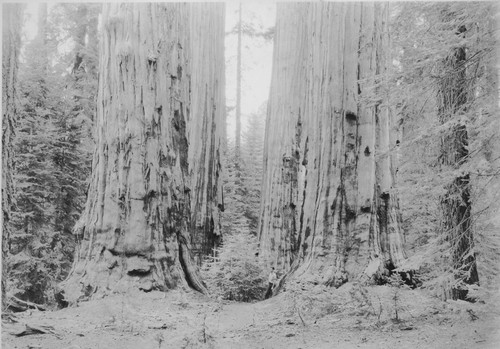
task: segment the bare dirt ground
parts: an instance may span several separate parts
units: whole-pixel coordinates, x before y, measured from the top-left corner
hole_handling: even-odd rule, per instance
[[[2,321],[2,348],[47,348],[54,349],[141,348],[285,348],[289,349],[308,348],[500,348],[500,312],[497,307],[499,296],[498,292],[491,297],[489,302],[470,303],[459,301],[442,301],[419,290],[397,290],[388,286],[368,287],[346,285],[336,290],[317,286],[306,289],[296,288],[287,290],[277,296],[265,301],[254,303],[239,303],[214,300],[194,292],[173,291],[166,293],[156,292],[109,296],[103,299],[82,303],[77,307],[50,312],[31,311],[16,314],[13,322],[6,319]],[[14,336],[26,329],[26,324],[34,328],[43,329],[48,333]],[[397,309],[399,321],[394,320]]]

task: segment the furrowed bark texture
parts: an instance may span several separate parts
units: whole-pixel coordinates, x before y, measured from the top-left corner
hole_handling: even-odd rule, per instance
[[[12,178],[12,142],[14,134],[14,125],[16,117],[16,105],[15,101],[18,66],[18,60],[20,44],[20,36],[22,21],[22,4],[3,4],[2,9],[2,109],[3,116],[2,123],[2,214],[1,218],[2,222],[2,278],[1,282],[2,300],[2,309],[5,309],[6,303],[6,279],[7,275],[6,262],[6,257],[9,251],[10,227],[9,228],[10,212],[10,208],[12,204],[13,187]]]
[[[472,207],[470,175],[466,172],[453,178],[448,186],[446,194],[441,197],[441,227],[446,239],[451,243],[451,258],[457,283],[450,291],[452,298],[466,300],[468,292],[460,283],[471,284],[477,284],[479,279],[474,251],[473,229],[471,211]],[[438,97],[439,107],[438,113],[441,124],[445,124],[466,111],[468,100],[468,87],[466,65],[466,47],[459,47],[444,61],[445,76],[441,79]],[[468,133],[465,124],[456,124],[451,127],[441,140],[441,152],[440,161],[446,168],[459,169],[469,157],[468,142]],[[463,35],[467,29],[462,26],[457,30],[457,35]],[[453,15],[448,13],[444,16]]]
[[[289,3],[278,4],[273,71],[267,119],[261,216],[259,229],[261,256],[296,276],[336,287],[357,277],[378,281],[381,275],[400,265],[405,256],[402,246],[399,221],[397,196],[393,189],[394,177],[390,148],[390,114],[379,79],[384,75],[388,48],[386,5],[371,3]]]
[[[219,153],[224,115],[224,4],[132,3],[126,4],[107,4],[103,6],[98,106],[96,130],[97,143],[87,204],[75,232],[81,243],[76,255],[74,268],[64,285],[67,299],[72,300],[82,294],[105,293],[109,290],[122,291],[134,287],[148,291],[152,289],[166,290],[182,285],[207,292],[197,270],[196,258],[210,251],[220,237],[220,223],[219,212],[222,207],[221,172]]]

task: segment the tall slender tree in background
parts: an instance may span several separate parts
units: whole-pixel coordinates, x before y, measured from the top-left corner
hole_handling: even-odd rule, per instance
[[[73,227],[83,207],[84,200],[83,193],[87,189],[91,155],[90,152],[94,145],[93,134],[93,121],[96,112],[98,48],[97,43],[98,16],[101,6],[97,4],[59,4],[52,8],[51,19],[52,24],[59,25],[59,31],[66,33],[73,44],[73,49],[64,57],[66,71],[70,70],[70,74],[66,74],[64,81],[67,103],[65,110],[56,121],[57,136],[54,140],[57,151],[53,158],[55,165],[55,176],[60,190],[56,200],[56,215],[54,224],[57,231],[70,235]]]
[[[255,45],[267,45],[273,37],[273,27],[267,28],[255,20],[256,15],[255,9],[250,5],[244,13],[240,2],[237,13],[238,22],[227,34],[236,36],[236,103],[234,107],[235,113],[235,128],[234,141],[231,136],[227,143],[225,161],[225,180],[224,184],[225,192],[225,214],[223,220],[223,226],[225,234],[244,233],[251,233],[255,235],[256,231],[255,223],[257,218],[254,213],[249,213],[255,210],[254,202],[249,203],[249,195],[260,195],[260,183],[249,177],[256,175],[255,170],[262,166],[255,167],[255,161],[249,162],[253,155],[261,154],[259,147],[253,151],[249,142],[254,144],[261,134],[254,134],[260,130],[251,128],[259,125],[255,123],[265,112],[265,106],[253,115],[242,115],[242,99],[245,94],[242,86],[244,81],[244,73],[248,71],[249,66],[248,51],[243,51],[243,46],[247,49]],[[247,130],[242,129],[242,117],[254,120],[253,125],[249,125]]]
[[[240,1],[238,11],[238,21],[236,25],[228,34],[237,34],[236,73],[236,94],[235,117],[235,155],[237,160],[240,161],[241,155],[241,149],[242,125],[241,121],[242,115],[241,105],[242,95],[242,77],[244,69],[242,51],[243,38],[251,39],[262,38],[267,41],[272,39],[273,32],[273,28],[265,30],[260,30],[255,27],[254,23],[249,22],[248,18],[244,21],[243,16],[243,11],[242,4]],[[249,17],[253,15],[250,8],[247,17]]]
[[[474,238],[471,212],[472,208],[470,174],[465,171],[461,172],[447,185],[446,192],[441,198],[442,220],[442,229],[451,245],[452,263],[455,273],[455,278],[468,284],[477,284],[479,279],[474,251]],[[465,46],[459,46],[452,49],[448,56],[444,59],[438,92],[438,116],[441,124],[445,124],[467,112],[468,97],[473,91],[474,82],[469,85],[467,77],[467,55]],[[447,130],[441,139],[441,147],[440,162],[445,166],[449,167],[460,168],[469,156],[469,137],[465,123],[458,122]],[[465,299],[468,292],[466,288],[457,285],[452,288],[452,299]],[[467,29],[465,25],[457,23],[456,35],[465,38]],[[455,13],[443,10],[442,14],[444,23],[448,22],[456,17]]]
[[[257,230],[258,214],[260,203],[260,193],[262,173],[262,160],[264,140],[264,130],[266,102],[258,112],[249,116],[249,120],[246,131],[242,134],[241,162],[239,178],[237,174],[238,171],[236,167],[234,142],[229,142],[227,152],[227,158],[225,162],[225,181],[224,185],[225,207],[225,212],[222,224],[225,235],[238,234],[236,233],[256,235]]]
[[[238,14],[239,18],[237,25],[237,53],[236,76],[236,109],[235,113],[236,117],[235,138],[235,164],[237,173],[236,174],[237,177],[241,176],[240,170],[241,154],[241,91],[242,69],[242,4],[240,1]]]
[[[1,282],[2,300],[2,310],[5,310],[6,300],[6,292],[7,266],[6,259],[9,249],[11,210],[13,194],[12,172],[13,166],[13,151],[12,147],[14,132],[14,124],[17,116],[16,99],[16,90],[20,42],[20,35],[22,23],[22,16],[23,8],[21,4],[2,4],[2,11],[2,115],[2,217],[2,278]]]
[[[274,264],[297,277],[338,287],[350,279],[369,278],[376,282],[383,282],[384,275],[400,265],[405,258],[398,212],[398,198],[394,186],[394,168],[389,151],[394,141],[391,134],[391,117],[385,81],[389,50],[387,24],[389,7],[385,4],[361,3],[278,4],[273,71],[266,129],[261,216],[259,231],[261,255],[265,258],[269,256]]]
[[[264,103],[257,113],[250,115],[246,131],[242,134],[241,163],[241,176],[240,187],[236,186],[234,162],[234,146],[230,146],[228,150],[230,157],[225,163],[225,171],[224,194],[225,208],[221,226],[223,230],[223,241],[214,251],[213,255],[205,259],[202,268],[203,276],[211,293],[228,300],[249,302],[261,299],[262,295],[265,291],[264,282],[267,277],[263,264],[256,255],[257,247],[257,232],[261,194],[260,191],[262,175],[262,160],[264,140],[264,122],[267,103]]]
[[[220,154],[222,126],[224,119],[224,4],[141,3],[137,4],[104,4],[102,16],[103,33],[101,44],[97,120],[97,147],[93,159],[91,183],[86,207],[74,231],[81,242],[72,272],[64,284],[67,298],[71,300],[97,292],[119,291],[131,288],[164,290],[184,285],[205,293],[205,286],[199,277],[194,258],[210,252],[220,236],[219,211],[222,207]]]
[[[265,118],[267,106],[267,102],[260,107],[258,112],[251,114],[249,118],[247,129],[242,136],[243,140],[242,156],[244,163],[244,168],[243,177],[246,190],[246,194],[244,199],[245,203],[243,215],[246,218],[248,227],[251,234],[256,236],[258,226],[261,195],[261,189],[263,168],[262,163],[264,145],[265,125]]]
[[[400,175],[405,199],[403,203],[407,234],[412,237],[410,242],[416,249],[413,265],[417,268],[423,267],[431,271],[434,287],[443,298],[468,299],[469,286],[478,284],[480,272],[488,279],[499,272],[492,261],[500,242],[496,236],[494,214],[486,215],[498,209],[498,159],[491,154],[499,146],[497,134],[498,124],[498,69],[495,65],[498,61],[498,40],[495,36],[497,7],[492,3],[429,3],[422,6],[408,3],[397,5],[393,22],[395,57],[398,62],[397,82],[393,86],[404,136],[401,140],[403,159]]]
[[[65,278],[71,267],[75,244],[72,229],[82,209],[90,166],[92,118],[95,101],[93,97],[97,79],[86,58],[78,77],[68,72],[73,65],[73,54],[82,50],[77,44],[79,26],[88,27],[90,35],[86,35],[87,43],[96,42],[97,18],[98,5],[54,5],[48,14],[46,4],[40,4],[38,16],[39,30],[35,39],[25,45],[23,62],[20,67],[18,90],[20,118],[17,124],[17,136],[14,143],[16,153],[14,174],[17,206],[13,212],[11,246],[11,293],[21,299],[43,304],[54,300],[54,290],[58,282]],[[71,11],[72,6],[88,6],[89,16],[85,18],[77,11]],[[88,47],[85,57],[96,56],[95,48]],[[58,49],[62,45],[66,46],[65,52]],[[74,50],[68,50],[72,45]]]
[[[241,116],[242,74],[243,70],[242,63],[242,30],[243,26],[242,19],[242,4],[239,2],[238,11],[238,21],[236,25],[229,34],[236,34],[237,38],[236,47],[236,94],[235,115],[235,124],[234,143],[226,138],[225,157],[225,166],[226,171],[224,179],[225,197],[225,201],[227,204],[225,208],[227,212],[222,222],[224,231],[227,234],[237,230],[241,231],[245,228],[246,224],[244,217],[240,214],[244,205],[243,199],[245,195],[244,181],[242,177],[242,167],[243,165],[241,153]]]
[[[14,167],[14,176],[16,205],[12,215],[11,254],[9,259],[10,271],[10,292],[18,298],[42,304],[46,299],[44,292],[48,286],[49,280],[46,276],[44,245],[47,234],[51,234],[54,209],[52,203],[55,199],[56,185],[53,176],[51,157],[51,139],[54,135],[53,115],[56,108],[51,97],[51,89],[52,85],[49,62],[49,51],[47,36],[47,4],[40,4],[37,15],[39,25],[37,34],[30,44],[24,46],[23,51],[28,58],[23,60],[19,70],[18,88],[19,96],[19,116],[16,128]]]
[[[42,74],[48,75],[49,71],[49,47],[47,46],[48,40],[48,10],[47,3],[39,3],[37,17],[38,23],[38,30],[37,35],[35,39],[38,43],[40,52],[38,52],[41,65]],[[45,78],[46,81],[46,75]]]

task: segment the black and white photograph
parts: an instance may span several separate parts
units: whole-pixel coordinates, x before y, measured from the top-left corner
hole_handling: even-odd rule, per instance
[[[500,348],[500,5],[493,1],[228,1],[45,2],[1,0],[2,36],[1,237],[1,348],[10,349],[492,349]]]

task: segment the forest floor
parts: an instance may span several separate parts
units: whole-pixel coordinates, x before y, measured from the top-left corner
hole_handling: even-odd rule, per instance
[[[194,292],[173,291],[166,293],[155,292],[108,296],[102,299],[80,303],[78,307],[68,308],[56,311],[29,311],[15,314],[14,322],[2,319],[2,348],[96,349],[101,348],[139,349],[174,348],[377,348],[500,348],[500,295],[498,291],[485,302],[443,301],[429,295],[423,290],[398,289],[388,286],[363,287],[347,284],[338,289],[315,286],[309,288],[298,285],[268,300],[255,303],[242,303],[214,300]],[[17,337],[14,333],[21,333],[28,326],[48,332]],[[399,321],[394,320],[397,308]]]

